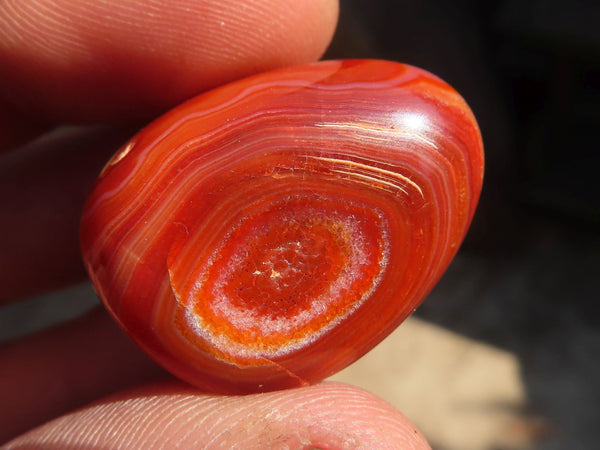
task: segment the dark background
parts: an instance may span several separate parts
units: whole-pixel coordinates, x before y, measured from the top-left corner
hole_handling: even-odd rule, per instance
[[[418,317],[516,354],[519,358],[528,401],[527,410],[520,413],[541,416],[545,425],[531,435],[535,449],[592,449],[600,442],[600,239],[599,147],[597,138],[600,125],[600,1],[457,1],[341,0],[341,22],[327,58],[372,57],[396,60],[422,67],[445,79],[465,97],[479,121],[486,151],[486,175],[480,206],[463,248],[442,281],[416,313]]]
[[[527,409],[516,413],[541,417],[544,425],[531,432],[533,449],[593,449],[600,440],[600,317],[597,306],[600,299],[600,217],[598,132],[600,128],[600,1],[451,1],[341,0],[341,16],[338,30],[326,58],[384,58],[421,66],[448,81],[465,97],[479,121],[486,150],[486,176],[480,206],[472,228],[461,251],[438,286],[418,310],[416,316],[455,332],[518,355],[527,397]],[[60,293],[4,307],[0,316],[0,338],[6,339],[35,330],[51,322],[78,315],[97,303],[91,287],[84,285]],[[443,441],[434,448],[445,448]]]

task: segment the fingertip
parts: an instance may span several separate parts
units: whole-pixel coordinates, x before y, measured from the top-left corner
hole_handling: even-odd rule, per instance
[[[8,2],[0,11],[0,97],[30,114],[57,122],[113,122],[117,120],[148,118],[200,92],[241,77],[279,67],[315,60],[322,55],[330,41],[337,21],[338,0],[303,0],[283,2],[279,0],[250,0],[243,2],[236,0],[179,0],[174,2],[135,0],[95,2],[88,0],[29,0]]]
[[[195,392],[192,388],[177,382],[170,382],[146,387],[114,396],[48,423],[13,441],[7,448],[16,448],[43,442],[60,448],[67,444],[76,448],[88,448],[93,445],[115,448],[147,448],[179,446],[185,448],[336,448],[423,449],[430,448],[420,432],[401,414],[386,403],[365,391],[343,384],[329,383],[291,390],[237,397],[211,396]]]

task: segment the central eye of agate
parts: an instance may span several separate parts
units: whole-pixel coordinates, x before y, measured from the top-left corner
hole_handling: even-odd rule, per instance
[[[282,355],[313,341],[336,325],[359,307],[377,286],[387,266],[389,249],[387,226],[382,214],[370,205],[347,202],[329,198],[298,195],[258,208],[259,212],[234,222],[206,263],[197,272],[199,281],[190,292],[187,317],[194,329],[224,353],[233,356],[252,359]]]
[[[256,225],[252,226],[253,239],[249,242],[241,236],[232,237],[225,251],[229,250],[241,241],[245,244],[230,257],[231,278],[219,283],[218,290],[221,295],[229,299],[232,306],[237,309],[250,311],[254,314],[272,319],[296,316],[302,311],[309,308],[311,300],[326,293],[327,287],[340,277],[352,256],[352,250],[348,232],[343,225],[331,220],[314,217],[284,217],[279,223],[269,224],[274,218],[261,216]]]

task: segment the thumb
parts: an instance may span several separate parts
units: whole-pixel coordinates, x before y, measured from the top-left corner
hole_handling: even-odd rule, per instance
[[[202,394],[176,380],[145,386],[112,396],[47,423],[19,437],[8,444],[6,448],[31,448],[42,444],[51,448],[241,448],[245,449],[266,448],[334,448],[425,449],[430,448],[421,434],[405,417],[382,400],[363,390],[344,384],[328,383],[284,391],[233,397]]]

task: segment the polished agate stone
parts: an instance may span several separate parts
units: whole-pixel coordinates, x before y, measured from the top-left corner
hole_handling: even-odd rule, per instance
[[[317,382],[350,364],[382,340],[414,310],[445,271],[464,237],[478,202],[483,172],[482,142],[477,124],[465,101],[449,85],[421,69],[387,61],[351,60],[326,62],[274,71],[248,78],[205,93],[172,110],[142,130],[113,157],[102,172],[83,212],[81,240],[85,263],[98,294],[115,319],[144,350],[173,374],[206,391],[235,393],[277,389]]]

